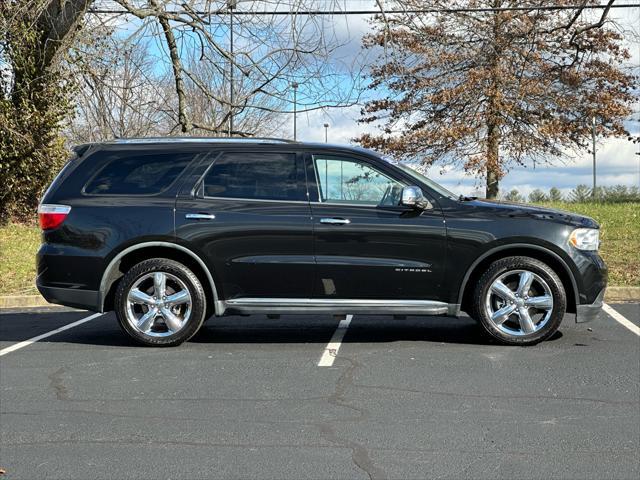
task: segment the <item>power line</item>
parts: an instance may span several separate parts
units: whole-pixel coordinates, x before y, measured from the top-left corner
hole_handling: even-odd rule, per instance
[[[640,2],[631,4],[593,5],[559,5],[500,7],[489,7],[467,8],[462,7],[452,8],[429,8],[398,10],[384,10],[385,15],[404,14],[441,13],[487,13],[505,11],[553,11],[582,9],[583,10],[595,10],[625,8],[635,8],[640,7]],[[363,10],[321,10],[299,11],[278,10],[264,11],[251,11],[233,10],[233,16],[273,16],[284,15],[315,16],[328,15],[332,16],[341,15],[373,15],[382,13],[382,10],[361,9]],[[227,8],[213,11],[201,11],[171,10],[163,12],[174,15],[180,15],[189,13],[200,15],[226,15],[231,13]],[[131,14],[129,10],[89,9],[87,13],[100,14]],[[141,8],[140,11],[151,12],[153,9]]]

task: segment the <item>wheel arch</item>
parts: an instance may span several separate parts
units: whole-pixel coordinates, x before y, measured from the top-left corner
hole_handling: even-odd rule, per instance
[[[213,307],[213,312],[218,315],[218,292],[211,272],[201,257],[187,247],[172,242],[160,241],[151,241],[134,244],[121,251],[109,262],[102,275],[99,292],[99,304],[102,312],[112,310],[113,302],[118,283],[126,271],[134,265],[149,258],[168,258],[182,263],[193,271],[202,284],[208,300]]]
[[[459,305],[457,315],[462,310],[468,311],[473,288],[475,282],[491,263],[502,258],[513,256],[527,256],[542,261],[555,271],[561,280],[567,296],[567,313],[576,313],[576,306],[579,296],[577,283],[574,275],[570,268],[561,256],[548,248],[542,246],[531,244],[518,243],[499,246],[492,248],[476,259],[466,272],[459,291],[457,304]]]

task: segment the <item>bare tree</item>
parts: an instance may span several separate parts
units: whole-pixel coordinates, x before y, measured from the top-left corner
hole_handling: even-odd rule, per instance
[[[120,42],[107,33],[96,37],[95,32],[71,52],[71,62],[70,66],[76,73],[73,77],[77,83],[75,99],[75,116],[64,131],[71,143],[80,143],[127,137],[141,137],[167,134],[170,129],[169,124],[170,118],[165,112],[171,93],[164,87],[167,79],[157,75],[154,71],[154,59],[150,54],[148,42],[140,41],[136,45]]]
[[[219,72],[217,65],[207,62],[201,62],[196,59],[191,59],[187,65],[194,77],[198,78],[198,83],[187,81],[186,86],[188,115],[196,125],[222,125],[229,116],[228,75],[224,75]],[[236,131],[257,136],[274,136],[279,132],[286,121],[286,116],[281,113],[289,108],[289,99],[281,99],[266,95],[254,95],[252,101],[252,108],[239,109],[234,114],[234,127]],[[255,86],[251,81],[244,78],[236,80],[234,86],[236,98],[246,98],[250,96],[250,92]],[[165,91],[173,106],[168,111],[170,125],[174,127],[179,124],[175,115],[177,108],[175,95],[171,95],[172,86],[165,82]],[[210,91],[221,92],[222,103],[206,93]],[[194,127],[194,132],[204,135],[208,134],[208,130],[199,130]]]
[[[317,9],[318,0],[296,0],[264,2],[237,2],[205,0],[176,1],[172,0],[113,0],[140,20],[142,29],[148,29],[163,39],[162,47],[173,77],[176,99],[175,124],[183,134],[198,130],[219,134],[250,135],[255,132],[241,129],[233,120],[256,116],[256,112],[289,113],[292,109],[291,98],[292,84],[299,84],[299,111],[352,105],[357,102],[357,90],[351,85],[345,87],[343,80],[345,73],[357,79],[361,76],[353,74],[353,65],[342,64],[339,60],[327,61],[341,45],[332,29],[332,21],[322,16],[312,15],[298,15],[297,12]],[[189,103],[195,91],[209,103],[218,105],[216,115],[193,117]],[[260,12],[266,7],[287,11],[289,15],[265,15]],[[214,76],[223,81],[211,82],[200,77],[203,72],[209,81]]]

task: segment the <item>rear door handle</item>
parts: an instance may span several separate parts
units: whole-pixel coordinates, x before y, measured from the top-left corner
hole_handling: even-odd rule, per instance
[[[214,214],[200,213],[188,213],[184,215],[186,219],[208,220],[212,220],[216,218]]]
[[[338,225],[342,225],[349,224],[352,222],[348,219],[340,218],[320,218],[320,223],[325,224]]]

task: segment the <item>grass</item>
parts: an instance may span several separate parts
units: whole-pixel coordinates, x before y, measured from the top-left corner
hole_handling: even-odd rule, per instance
[[[591,217],[599,223],[601,228],[601,242],[600,253],[609,267],[609,284],[619,286],[640,286],[640,202],[635,202],[612,204],[584,203],[570,203],[558,202],[556,203],[545,203],[544,206],[566,210]]]
[[[38,226],[17,224],[10,224],[0,227],[0,295],[25,295],[38,293],[34,283],[36,271],[35,256],[40,244],[40,231]]]
[[[543,205],[590,216],[600,223],[602,244],[600,252],[609,267],[611,285],[628,286],[640,286],[640,203],[604,204],[586,203],[582,204],[562,203],[547,203]],[[31,225],[10,224],[0,227],[0,295],[20,295],[38,293],[34,286],[35,270],[35,255],[40,243],[40,233],[38,227]]]

